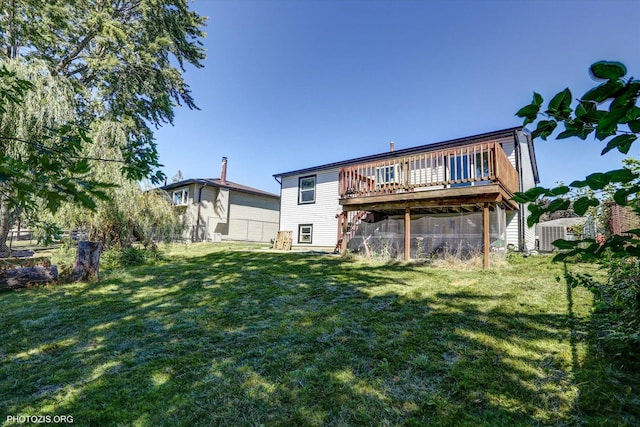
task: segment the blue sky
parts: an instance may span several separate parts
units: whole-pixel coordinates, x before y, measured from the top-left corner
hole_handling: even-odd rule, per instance
[[[531,100],[534,89],[547,100],[568,85],[576,98],[594,85],[588,74],[588,65],[602,59],[625,62],[631,75],[640,79],[640,2],[623,0],[601,1],[416,1],[247,1],[198,0],[189,4],[200,14],[209,17],[204,43],[209,53],[202,69],[189,68],[185,75],[200,111],[178,108],[173,126],[166,125],[155,133],[161,161],[169,181],[180,169],[185,178],[219,178],[221,157],[229,157],[227,179],[275,193],[280,193],[273,174],[387,151],[391,139],[399,149],[513,127],[523,123],[513,114]],[[592,140],[535,141],[542,186],[584,178],[589,173],[619,167],[622,156],[615,152],[599,157],[604,144]],[[640,159],[637,144],[629,154]]]

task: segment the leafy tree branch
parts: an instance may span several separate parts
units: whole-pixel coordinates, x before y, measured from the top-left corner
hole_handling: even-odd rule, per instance
[[[576,137],[585,140],[592,134],[596,140],[606,143],[600,155],[616,150],[627,155],[640,132],[640,108],[637,104],[640,96],[640,80],[628,77],[626,66],[618,62],[600,61],[591,65],[590,74],[599,84],[574,101],[571,91],[567,88],[553,96],[544,109],[544,98],[534,91],[532,102],[519,110],[516,115],[523,118],[523,125],[537,124],[531,136],[545,140],[555,133],[555,140]],[[594,172],[583,179],[553,188],[536,187],[522,193],[517,193],[514,199],[522,203],[529,203],[530,215],[528,219],[529,227],[538,222],[543,214],[572,208],[579,215],[583,215],[591,208],[601,206],[603,193],[620,205],[638,208],[638,194],[640,190],[640,175],[636,169],[626,166],[619,169],[602,172]],[[602,243],[587,239],[580,241],[557,241],[553,244],[568,251],[557,256],[558,260],[575,255],[591,258],[600,256],[609,250],[620,256],[640,254],[640,230],[629,230],[629,234],[622,236],[612,236]],[[540,198],[550,199],[550,203],[542,205]]]

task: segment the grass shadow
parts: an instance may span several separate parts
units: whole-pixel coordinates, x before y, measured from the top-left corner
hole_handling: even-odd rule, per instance
[[[561,290],[547,271],[533,278],[510,268],[499,272],[451,271],[410,264],[381,264],[349,260],[338,257],[250,251],[218,250],[194,256],[172,256],[168,261],[109,274],[99,283],[45,287],[0,295],[0,308],[5,326],[0,333],[0,391],[4,414],[71,414],[80,425],[507,425],[579,424],[583,421],[576,409],[575,355],[585,351],[585,342],[571,331],[585,327],[587,299],[582,293],[568,313]]]

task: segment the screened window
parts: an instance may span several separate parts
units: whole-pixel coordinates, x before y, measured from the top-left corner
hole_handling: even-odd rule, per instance
[[[303,177],[299,178],[299,204],[315,203],[316,180],[316,176],[310,176],[308,177]]]
[[[298,239],[298,243],[310,244],[312,243],[313,225],[311,224],[300,224],[299,226]]]
[[[173,192],[172,196],[173,205],[187,205],[188,203],[188,199],[189,195],[188,190],[179,190]]]

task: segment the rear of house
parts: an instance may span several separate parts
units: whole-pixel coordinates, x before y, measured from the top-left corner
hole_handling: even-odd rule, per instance
[[[292,231],[294,246],[319,247],[368,251],[385,250],[391,255],[410,257],[422,256],[447,249],[464,248],[468,249],[489,247],[504,251],[508,246],[521,250],[533,250],[535,242],[534,230],[526,226],[527,208],[510,199],[514,192],[527,190],[539,182],[533,141],[518,127],[400,150],[391,147],[388,152],[274,175],[281,184],[280,231]]]

